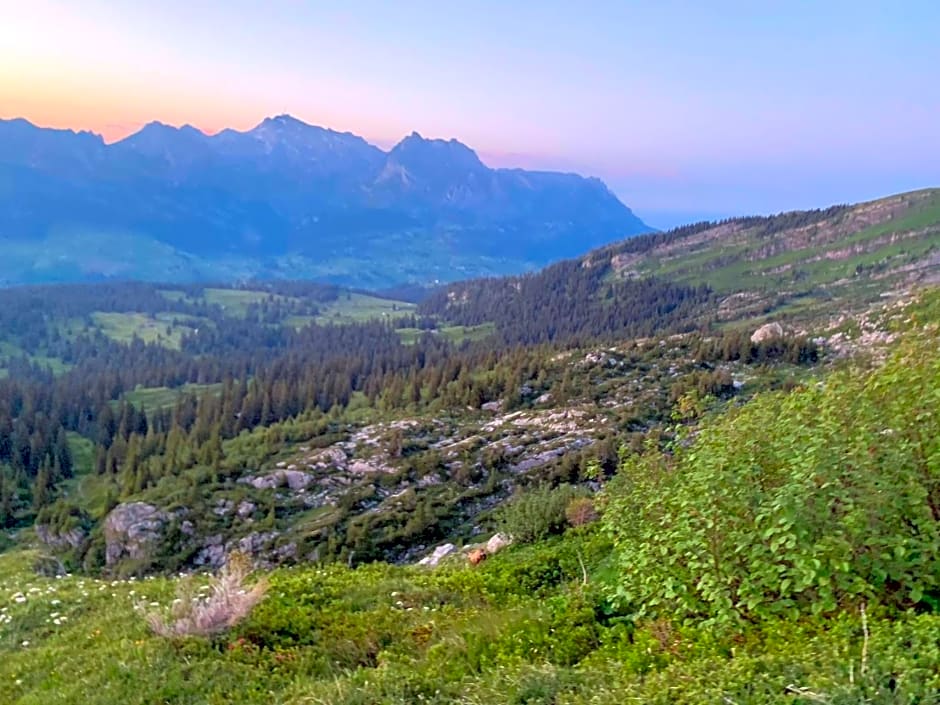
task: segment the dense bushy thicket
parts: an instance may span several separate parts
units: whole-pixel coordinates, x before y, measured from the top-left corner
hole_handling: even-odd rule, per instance
[[[829,613],[847,605],[873,600],[898,608],[936,607],[940,598],[940,360],[936,326],[911,335],[885,365],[867,372],[845,371],[829,376],[824,383],[790,393],[764,395],[704,426],[685,448],[681,442],[672,454],[653,451],[627,459],[610,489],[606,523],[622,558],[619,597],[641,614],[729,620],[805,612]]]
[[[584,490],[571,485],[561,485],[554,488],[546,486],[539,487],[520,493],[503,506],[498,513],[497,522],[501,530],[508,534],[515,542],[530,543],[545,539],[549,536],[563,531],[567,522],[566,510],[571,502],[585,494]]]

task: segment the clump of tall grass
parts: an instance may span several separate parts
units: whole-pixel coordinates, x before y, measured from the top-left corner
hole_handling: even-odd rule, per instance
[[[208,593],[203,595],[194,590],[192,580],[183,580],[177,592],[177,597],[167,613],[151,612],[145,618],[155,634],[168,638],[178,638],[188,636],[210,637],[225,632],[246,618],[252,610],[264,597],[268,588],[268,582],[263,578],[248,586],[246,581],[251,571],[250,559],[243,553],[235,552],[230,555],[220,573],[210,580]]]

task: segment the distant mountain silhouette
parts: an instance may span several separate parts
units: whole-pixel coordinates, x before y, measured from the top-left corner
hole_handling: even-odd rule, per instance
[[[53,243],[55,261],[71,263],[65,275],[45,258],[28,280],[122,276],[197,278],[206,269],[223,276],[233,261],[239,274],[258,276],[316,276],[352,284],[443,279],[528,269],[649,229],[598,180],[571,174],[488,168],[469,147],[455,140],[427,139],[414,132],[386,153],[358,136],[310,125],[283,114],[244,132],[227,129],[211,137],[188,125],[178,128],[154,122],[111,146],[92,133],[40,128],[22,119],[0,121],[0,239],[17,243],[19,253],[29,243]],[[136,250],[98,253],[109,261],[101,270],[81,252],[70,252],[68,233],[82,232],[83,244],[101,234],[135,243],[159,242],[190,263],[163,274],[158,263],[146,271],[129,259]],[[43,267],[58,274],[43,276]]]

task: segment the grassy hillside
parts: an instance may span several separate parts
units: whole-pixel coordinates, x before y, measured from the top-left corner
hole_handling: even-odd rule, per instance
[[[205,385],[188,384],[177,388],[159,387],[140,387],[123,395],[122,399],[140,408],[153,411],[172,408],[183,395],[200,394],[218,392],[222,386],[217,384]]]
[[[323,324],[329,323],[338,324],[376,320],[386,320],[399,318],[414,311],[416,306],[410,303],[372,296],[357,292],[345,292],[327,305],[323,307],[316,321]]]
[[[90,705],[268,703],[337,705],[437,703],[498,704],[620,704],[626,702],[703,705],[730,701],[741,704],[888,703],[934,702],[940,662],[936,638],[940,617],[928,614],[888,615],[872,605],[864,623],[858,611],[849,609],[825,619],[770,620],[732,632],[662,621],[633,622],[606,599],[601,541],[589,535],[574,535],[494,557],[477,570],[454,566],[431,572],[377,565],[351,570],[341,566],[279,571],[271,575],[268,596],[243,625],[217,638],[168,640],[150,633],[143,616],[172,602],[178,580],[106,581],[76,576],[49,578],[35,575],[32,554],[0,555],[0,590],[6,599],[0,630],[0,697],[11,705],[86,703]],[[590,567],[585,586],[579,560]]]
[[[355,251],[336,248],[328,257],[297,254],[264,257],[233,254],[218,256],[194,254],[158,241],[143,233],[100,229],[61,228],[51,232],[41,239],[18,238],[15,233],[3,233],[4,258],[0,262],[0,286],[16,286],[105,280],[189,283],[243,281],[252,279],[279,280],[313,279],[353,287],[381,288],[411,282],[423,285],[477,276],[500,276],[535,270],[540,260],[512,253],[502,256],[481,252],[466,254],[456,251],[447,237],[428,243],[441,235],[423,230],[396,233],[380,232],[369,238]],[[460,234],[472,242],[474,233],[467,231]]]
[[[136,337],[145,343],[157,343],[172,349],[180,349],[182,336],[198,330],[200,325],[212,325],[211,321],[197,317],[165,312],[148,315],[137,313],[115,312],[93,312],[91,316],[94,328],[113,340],[127,344]]]

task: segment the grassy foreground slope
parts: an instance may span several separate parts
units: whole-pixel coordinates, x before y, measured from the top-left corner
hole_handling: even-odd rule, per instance
[[[30,554],[0,557],[0,582],[7,601],[0,646],[0,695],[6,704],[86,703],[96,705],[119,703],[483,703],[829,703],[930,703],[940,687],[940,615],[911,613],[893,614],[870,606],[864,623],[858,610],[847,607],[824,618],[772,619],[725,630],[695,624],[684,626],[665,619],[636,621],[616,609],[607,597],[603,557],[607,542],[592,533],[569,533],[568,537],[506,552],[474,570],[461,566],[428,571],[382,565],[277,571],[272,577],[268,597],[242,626],[215,640],[192,638],[174,642],[151,634],[142,615],[173,599],[172,582],[163,578],[123,583],[72,576],[58,579],[37,577],[30,569]],[[583,585],[579,557],[591,565],[588,585]]]
[[[177,579],[119,581],[37,575],[38,554],[20,551],[0,555],[0,703],[625,703],[936,703],[940,694],[940,494],[940,354],[937,347],[937,297],[897,323],[902,340],[886,362],[850,369],[787,393],[764,393],[734,412],[679,421],[676,446],[623,454],[621,472],[596,501],[603,519],[527,545],[512,546],[474,569],[459,562],[432,570],[374,564],[357,568],[311,565],[271,572],[269,595],[244,622],[222,638],[167,640],[149,633],[143,614],[171,603]],[[519,535],[558,524],[555,517],[523,510],[511,502],[503,519]]]

